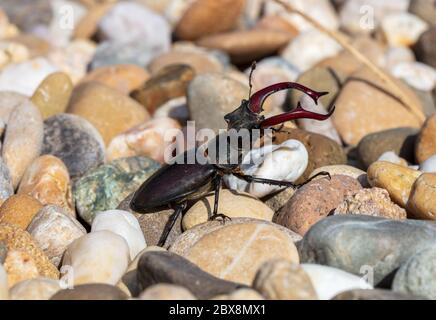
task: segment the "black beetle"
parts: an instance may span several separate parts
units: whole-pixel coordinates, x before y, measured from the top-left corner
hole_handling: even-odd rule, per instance
[[[242,153],[240,149],[234,150],[226,149],[229,154],[225,157],[230,158],[230,153],[234,151],[238,152],[236,164],[205,163],[198,163],[188,164],[187,162],[165,165],[144,182],[134,194],[129,207],[136,212],[145,213],[167,206],[174,210],[167,223],[158,244],[162,247],[176,220],[186,207],[187,201],[199,199],[212,191],[215,192],[214,210],[209,219],[220,217],[225,221],[227,217],[218,213],[219,192],[222,184],[222,177],[227,174],[232,174],[248,182],[261,183],[286,187],[297,187],[301,186],[288,181],[280,181],[245,175],[240,171],[240,164],[242,160]],[[319,98],[329,92],[318,92],[297,83],[289,82],[282,82],[267,87],[249,96],[248,100],[242,100],[241,105],[231,113],[227,114],[224,118],[228,125],[227,130],[233,129],[237,131],[244,129],[251,133],[255,128],[260,130],[280,124],[293,119],[306,118],[318,120],[325,120],[333,114],[334,107],[326,114],[320,114],[302,109],[300,103],[294,110],[265,119],[260,113],[263,111],[262,106],[268,96],[280,90],[295,89],[303,92],[313,99],[316,104]],[[182,156],[186,161],[188,153],[194,150],[188,150]],[[315,176],[328,175],[325,171]],[[252,86],[250,73],[250,94]],[[255,69],[255,64],[253,64],[251,72]],[[308,183],[313,177],[304,183]]]

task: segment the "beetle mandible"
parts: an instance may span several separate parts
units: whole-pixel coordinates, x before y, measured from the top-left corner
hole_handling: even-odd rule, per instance
[[[159,208],[170,207],[175,211],[169,218],[159,241],[158,245],[163,246],[178,217],[186,208],[188,201],[197,200],[211,192],[215,193],[213,213],[209,215],[209,220],[220,218],[224,221],[231,218],[218,213],[219,192],[222,184],[222,179],[224,175],[232,174],[250,183],[261,183],[284,187],[298,188],[307,183],[314,178],[321,175],[329,176],[328,172],[321,172],[303,183],[298,185],[288,181],[281,181],[246,175],[239,169],[243,158],[242,151],[238,143],[236,150],[226,147],[226,158],[230,159],[231,153],[237,152],[237,163],[232,164],[213,161],[202,163],[195,161],[192,165],[187,162],[170,164],[163,166],[144,182],[134,194],[130,203],[130,209],[140,213],[149,213]],[[266,119],[261,115],[263,103],[268,96],[280,90],[295,89],[307,94],[315,103],[329,92],[318,92],[295,82],[283,82],[268,86],[251,95],[252,84],[251,79],[255,66],[254,62],[250,71],[249,83],[250,90],[248,100],[243,99],[240,106],[233,111],[227,114],[224,118],[228,125],[227,131],[238,131],[244,129],[251,135],[254,129],[262,130],[295,119],[305,118],[319,120],[325,120],[331,116],[334,111],[334,106],[325,114],[320,114],[303,109],[299,102],[295,109]],[[189,152],[196,152],[192,148],[181,155],[186,160]],[[219,140],[219,134],[215,139],[215,145]]]

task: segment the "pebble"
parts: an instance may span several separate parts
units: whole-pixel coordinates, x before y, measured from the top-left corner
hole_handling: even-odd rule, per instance
[[[310,0],[308,1],[294,1],[290,2],[294,7],[320,23],[320,24],[328,29],[334,30],[338,29],[339,25],[338,16],[329,0]],[[297,14],[287,12],[278,4],[271,1],[266,2],[265,11],[266,15],[277,14],[283,17],[292,25],[300,31],[304,31],[314,29],[312,25],[300,16]]]
[[[310,30],[301,33],[284,48],[281,54],[282,57],[297,68],[300,72],[304,72],[308,70],[324,59],[330,57],[337,55],[342,49],[340,45],[322,32],[317,30]]]
[[[126,95],[138,88],[149,79],[150,75],[145,69],[133,64],[117,64],[115,65],[103,66],[94,69],[82,78],[81,82],[95,81],[114,89]]]
[[[7,41],[1,40],[0,36],[0,69],[6,66],[11,63],[19,63],[27,60],[31,57],[29,51],[26,46],[16,42],[11,41]],[[1,29],[0,32],[1,34]]]
[[[390,290],[382,289],[353,289],[351,290],[345,291],[335,296],[332,300],[392,300],[421,300],[423,298],[399,293]]]
[[[69,75],[73,83],[76,84],[84,77],[88,69],[88,65],[93,57],[93,56],[96,51],[96,46],[94,42],[82,39],[78,39],[71,42],[65,46],[54,49],[48,54],[49,61],[53,64],[61,71]]]
[[[145,108],[132,99],[111,88],[96,82],[88,82],[75,87],[67,110],[68,112],[82,117],[89,121],[100,133],[107,145],[113,137],[122,132],[149,119],[149,115]],[[90,104],[93,108],[88,108]]]
[[[93,220],[91,232],[95,232],[103,230],[108,230],[123,237],[126,241],[130,250],[130,258],[133,260],[139,252],[146,247],[146,243],[140,227],[139,223],[133,214],[129,212],[120,210],[106,210],[108,211],[98,212]]]
[[[49,300],[51,296],[61,289],[59,281],[53,279],[45,278],[35,278],[33,279],[25,280],[18,283],[13,286],[10,290],[10,300]]]
[[[159,57],[167,51],[155,51],[147,41],[140,41],[136,40],[129,42],[122,41],[124,42],[102,41],[97,47],[89,65],[91,70],[95,69],[99,67],[121,64],[132,64],[137,65],[140,67],[146,67],[154,58]]]
[[[165,67],[176,64],[184,64],[192,67],[197,75],[202,74],[208,73],[223,72],[223,66],[221,62],[214,56],[205,52],[197,50],[185,51],[178,50],[173,48],[172,50],[153,59],[147,67],[148,67],[152,74],[155,74]]]
[[[386,189],[389,193],[392,200],[405,209],[405,207],[409,198],[412,187],[415,181],[421,174],[419,171],[405,167],[404,166],[384,161],[376,161],[369,167],[367,172],[368,176],[368,180],[371,186]]]
[[[401,127],[409,127],[416,128],[420,127],[418,120],[403,106],[383,91],[367,83],[360,81],[349,81],[344,87],[341,92],[335,103],[336,109],[332,117],[332,119],[342,139],[346,144],[357,145],[362,138],[368,134],[384,130]],[[385,88],[385,84],[381,83],[379,79],[374,76],[371,71],[365,68],[352,75],[353,77],[366,80],[380,88]],[[420,103],[419,100],[407,86],[398,81],[398,86],[404,90],[404,94],[407,94],[419,107]]]
[[[0,210],[0,222],[4,223],[8,223],[19,227],[25,230],[28,226],[34,217],[37,213],[43,206],[38,200],[28,195],[22,194],[20,195],[12,195],[1,205]]]
[[[401,12],[399,13],[391,14],[383,18],[381,22],[381,29],[387,41],[390,46],[410,46],[414,44],[418,39],[422,33],[428,29],[428,24],[417,16],[407,12]]]
[[[329,165],[337,165],[346,163],[346,156],[341,146],[331,139],[319,134],[310,132],[300,129],[284,129],[274,134],[275,139],[274,144],[280,144],[284,141],[291,139],[297,140],[303,143],[309,155],[309,160],[306,169],[300,178],[295,183],[301,183],[305,182],[313,171],[318,168]]]
[[[75,39],[91,39],[94,35],[95,37],[98,27],[100,21],[112,7],[114,3],[103,3],[90,6],[87,11],[78,21],[73,31],[72,38]]]
[[[302,119],[296,120],[300,128],[305,130],[311,132],[323,135],[335,141],[340,145],[342,145],[342,142],[337,131],[331,119],[330,118],[323,121],[319,121],[311,119]],[[324,114],[328,113],[326,109],[319,101],[317,105],[311,98],[306,95],[303,95],[300,100],[302,107],[306,110],[318,113]]]
[[[3,266],[3,264],[0,264],[0,300],[8,300],[9,296],[9,292],[7,280],[7,274]]]
[[[436,128],[436,114],[428,118],[422,127],[417,139],[415,146],[415,156],[418,163],[421,163],[426,160],[433,155],[436,154],[436,140],[435,136]]]
[[[282,258],[295,263],[299,262],[298,254],[295,246],[293,233],[289,233],[279,226],[271,222],[249,218],[235,218],[231,222],[217,228],[209,222],[190,229],[181,235],[170,248],[170,251],[181,255],[202,269],[221,279],[247,284],[251,284],[260,265],[270,259]]]
[[[414,183],[407,203],[407,207],[408,211],[412,213],[413,216],[419,219],[436,220],[436,173],[424,173],[418,177]]]
[[[278,14],[270,14],[260,17],[256,22],[252,22],[249,24],[254,24],[254,29],[262,29],[279,31],[288,33],[294,37],[299,34],[299,30],[287,20],[285,16]],[[251,1],[252,3],[256,1]],[[258,3],[261,1],[257,1]],[[267,6],[269,2],[268,1]]]
[[[250,30],[234,31],[226,33],[221,33],[216,35],[212,35],[204,37],[198,41],[198,44],[203,47],[221,50],[229,54],[232,62],[236,64],[247,63],[276,53],[283,48],[292,40],[294,36],[286,32],[262,29],[252,29]]]
[[[423,297],[434,300],[436,297],[436,285],[434,272],[436,263],[436,247],[431,245],[428,247],[421,250],[415,254],[400,267],[394,278],[392,286],[393,291],[395,292]]]
[[[124,300],[128,298],[126,294],[120,289],[112,285],[103,283],[92,283],[86,284],[75,285],[73,289],[64,289],[59,291],[50,298],[50,300]]]
[[[335,267],[354,274],[367,277],[374,277],[374,285],[382,284],[382,280],[386,277],[384,283],[389,284],[390,279],[389,275],[404,263],[419,250],[433,242],[436,237],[436,225],[432,222],[416,220],[398,220],[386,219],[364,215],[335,215],[322,220],[310,229],[299,244],[299,252],[303,263],[315,263]]]
[[[27,96],[31,96],[43,80],[50,74],[58,70],[57,68],[45,58],[39,57],[34,59],[18,63],[10,64],[3,68],[0,74],[0,91],[12,91],[20,93]]]
[[[318,179],[310,182],[298,189],[285,206],[278,212],[273,221],[292,230],[300,235],[304,235],[315,223],[329,215],[347,196],[355,193],[362,189],[361,185],[356,179],[343,175],[333,175],[330,180],[328,178]]]
[[[39,276],[38,268],[36,263],[32,256],[25,252],[17,250],[8,250],[4,264],[5,269],[8,275],[8,283],[10,287],[14,286],[15,284],[25,280],[35,278]]]
[[[19,33],[18,29],[14,24],[10,23],[9,19],[6,13],[1,8],[0,13],[0,39],[9,38],[15,36]]]
[[[386,52],[384,56],[384,63],[386,67],[386,69],[390,71],[392,73],[393,68],[395,68],[398,64],[405,63],[411,63],[416,61],[413,51],[408,47],[399,46],[397,47],[389,47]]]
[[[170,284],[160,283],[162,284],[156,284],[149,287],[140,294],[139,297],[140,300],[196,300],[196,299],[189,290],[179,286]]]
[[[410,3],[409,11],[422,19],[432,26],[436,26],[436,24],[433,18],[435,16],[436,12],[435,4],[434,0],[412,0]]]
[[[48,258],[35,242],[27,231],[25,231],[19,227],[14,225],[2,222],[0,225],[0,242],[4,242],[8,249],[8,256],[11,251],[17,257],[24,258],[24,261],[34,262],[38,273],[34,276],[40,276],[55,279],[59,279],[59,272],[55,266],[50,262]],[[18,277],[25,276],[19,271],[15,274],[14,270],[8,270],[8,275],[14,274]],[[9,282],[9,286],[12,287],[15,283]]]
[[[412,163],[414,163],[414,157],[415,159],[414,151],[416,138],[419,130],[415,128],[401,127],[403,128],[395,128],[372,133],[365,136],[361,139],[357,147],[358,157],[364,168],[368,168],[371,164],[379,159],[382,154],[391,151]]]
[[[312,177],[319,173],[323,171],[328,172],[331,176],[334,175],[343,175],[351,177],[357,180],[358,180],[362,187],[368,187],[369,185],[366,172],[362,170],[352,166],[346,165],[328,165],[330,166],[326,166],[320,167],[314,170],[310,175],[310,177]],[[319,180],[323,177],[318,177]]]
[[[195,121],[195,125],[197,130],[204,128],[213,129],[216,133],[220,129],[227,128],[227,124],[224,120],[224,115],[232,111],[241,104],[241,100],[248,95],[248,87],[235,80],[220,74],[214,73],[198,75],[191,81],[188,87],[188,105],[191,116],[191,119]]]
[[[317,300],[317,295],[315,289],[308,275],[300,265],[291,263],[285,260],[272,260],[264,263],[257,272],[256,276],[253,283],[253,287],[263,295],[266,299],[273,300]]]
[[[48,54],[50,47],[49,43],[40,37],[34,34],[30,33],[21,33],[9,39],[10,40],[23,45],[28,49],[30,58],[34,58],[39,56],[43,56]]]
[[[308,154],[303,143],[297,140],[290,139],[285,141],[279,145],[270,145],[256,149],[252,149],[246,155],[243,160],[241,169],[244,174],[268,179],[279,180],[283,180],[293,182],[299,179],[306,169],[308,164]],[[224,180],[231,190],[245,191],[259,198],[282,189],[281,187],[257,183],[249,183],[233,175],[224,178]]]
[[[238,283],[222,280],[206,272],[196,264],[192,263],[186,259],[174,253],[156,251],[158,252],[148,252],[142,255],[138,263],[138,280],[142,289],[147,289],[154,285],[161,283],[166,283],[171,285],[180,286],[190,291],[197,299],[208,299],[220,294],[226,294],[232,292],[236,289],[246,287]]]
[[[147,7],[136,2],[119,2],[114,5],[103,17],[98,24],[99,28],[99,34],[102,39],[114,42],[123,42],[144,41],[149,47],[151,51],[164,52],[168,50],[170,46],[170,27],[168,23],[163,17]]]
[[[70,114],[61,113],[50,117],[44,121],[44,138],[42,154],[49,154],[61,159],[67,168],[71,179],[75,179],[81,176],[86,172],[98,166],[103,163],[105,156],[105,148],[103,140],[101,136],[94,126],[82,117]]]
[[[72,197],[71,184],[68,170],[64,163],[58,158],[51,155],[44,155],[35,159],[27,168],[20,183],[17,194],[27,194],[33,197],[39,201],[44,205],[49,204],[55,204],[65,209],[73,216],[75,216],[75,211]]]
[[[28,99],[26,96],[16,92],[12,91],[0,91],[0,106],[1,104],[0,113],[0,118],[4,124],[7,124],[9,120],[11,114],[14,109],[19,105],[28,101]]]
[[[343,5],[340,11],[340,23],[343,28],[353,34],[358,33],[369,33],[373,32],[375,27],[387,16],[391,14],[405,12],[408,10],[410,0],[389,0],[385,1],[369,0],[350,0]],[[372,20],[368,20],[367,15],[373,12]],[[365,8],[364,12],[366,15],[362,21],[362,9]],[[362,25],[362,22],[367,22]]]
[[[80,217],[89,224],[91,224],[97,212],[115,209],[124,198],[134,191],[149,177],[159,168],[159,164],[149,158],[143,157],[130,157],[115,160],[99,167],[88,171],[86,174],[76,181],[73,191],[77,211]]]
[[[62,72],[56,72],[49,75],[41,82],[36,90],[33,94],[31,100],[35,106],[37,106],[40,111],[43,118],[45,119],[53,115],[60,113],[65,112],[73,89],[73,84],[68,75]]]
[[[170,118],[166,118],[162,117],[148,121],[114,137],[109,144],[107,150],[107,160],[110,161],[120,158],[138,156],[146,156],[162,164],[168,162],[173,155],[171,151],[175,150],[181,153],[184,151],[184,139],[180,137],[181,127],[177,121]]]
[[[31,163],[41,152],[43,137],[43,121],[39,110],[29,101],[25,101],[17,106],[10,114],[2,148],[2,157],[6,165],[9,169],[14,189],[17,187],[26,169]]]
[[[422,62],[436,69],[436,51],[433,45],[436,39],[436,27],[434,26],[422,34],[413,48],[417,58],[417,60]]]
[[[13,0],[4,0],[2,3],[2,8],[8,16],[10,21],[16,25],[21,29],[26,31],[31,30],[36,27],[40,25],[48,25],[52,18],[52,13],[51,6],[49,1],[42,0],[32,1],[24,1],[19,4]]]
[[[8,168],[5,164],[1,157],[0,160],[0,207],[4,202],[4,201],[14,194],[14,190],[12,184],[10,173]]]
[[[329,300],[342,292],[353,289],[372,289],[372,285],[368,283],[362,278],[339,269],[328,266],[309,263],[300,264],[302,269],[308,276],[314,287],[316,293],[320,300]]]
[[[170,65],[161,69],[139,88],[133,91],[130,96],[140,103],[148,110],[150,114],[153,114],[158,107],[171,99],[186,95],[187,87],[196,74],[193,68],[187,65]]]
[[[170,217],[175,211],[171,209],[157,209],[156,211],[144,214],[133,211],[130,208],[130,203],[133,196],[134,192],[133,192],[128,196],[118,205],[117,209],[128,211],[134,214],[138,220],[145,239],[148,246],[156,246],[158,243],[165,227]],[[164,246],[165,248],[172,244],[177,237],[182,233],[181,216],[176,221],[174,226],[168,236]]]
[[[62,208],[54,205],[46,205],[36,214],[29,225],[26,229],[46,255],[55,266],[60,266],[63,255],[67,247],[75,240],[86,234],[86,230],[84,228],[69,212]]]
[[[239,193],[231,191],[227,189],[220,190],[218,212],[232,218],[241,217],[246,217],[271,221],[274,213],[270,208],[260,201],[257,198],[246,193]],[[215,195],[210,195],[196,202],[184,215],[182,221],[183,230],[187,230],[195,226],[208,221],[208,217],[212,215],[214,203]]]
[[[153,119],[164,118],[171,118],[177,120],[180,124],[184,124],[190,118],[189,111],[187,104],[187,99],[185,95],[180,97],[169,100],[163,104],[158,107],[153,115]]]
[[[435,88],[436,82],[436,71],[434,68],[422,63],[418,62],[403,62],[396,65],[391,69],[391,73],[397,78],[404,80],[407,84],[414,88],[418,90],[425,91],[431,91]]]
[[[246,288],[242,288],[234,291],[228,294],[224,294],[213,297],[211,300],[265,300],[265,298],[256,291],[252,289]]]
[[[218,33],[229,30],[236,26],[238,20],[244,9],[245,0],[225,0],[217,2],[213,0],[200,0],[191,3],[183,14],[175,27],[175,35],[179,38],[185,40],[196,40],[206,35]]]
[[[420,164],[419,170],[422,172],[431,172],[436,173],[436,154],[435,154]]]
[[[68,246],[63,258],[62,265],[72,267],[74,271],[73,275],[74,279],[74,285],[89,283],[103,283],[115,285],[120,279],[126,270],[130,259],[129,248],[127,243],[124,238],[110,231],[95,231],[87,234],[75,240]]]
[[[384,161],[389,162],[407,167],[408,166],[408,162],[404,159],[398,156],[395,152],[391,151],[388,151],[384,153],[376,160],[379,161]]]
[[[400,220],[408,218],[405,210],[392,202],[387,191],[385,189],[377,188],[369,188],[367,189],[363,189],[352,195],[346,196],[342,203],[339,204],[334,211],[334,214],[360,214]]]

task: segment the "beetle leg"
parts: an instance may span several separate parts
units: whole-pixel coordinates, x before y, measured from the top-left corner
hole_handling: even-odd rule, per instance
[[[223,223],[225,223],[226,219],[231,220],[231,218],[223,214],[218,214],[219,195],[222,183],[222,176],[220,175],[218,175],[215,182],[215,192],[214,203],[214,207],[212,215],[209,216],[209,220],[211,221],[217,219],[217,218],[221,218]]]
[[[308,183],[314,179],[319,176],[327,176],[329,180],[331,177],[329,173],[324,171],[318,173],[301,184],[295,184],[289,181],[283,181],[263,178],[246,175],[239,173],[234,173],[234,175],[250,183],[260,183],[278,186],[286,187],[299,188]]]
[[[186,202],[183,203],[178,205],[174,208],[174,212],[169,218],[166,224],[161,236],[157,245],[163,247],[175,223],[179,216],[183,211],[186,207]]]

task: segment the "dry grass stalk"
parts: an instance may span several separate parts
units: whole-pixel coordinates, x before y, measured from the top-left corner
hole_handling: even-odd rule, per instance
[[[340,33],[334,30],[329,30],[308,15],[282,0],[272,0],[275,2],[283,6],[287,10],[301,16],[302,17],[318,29],[331,37],[341,45],[344,49],[348,51],[358,60],[371,70],[396,93],[395,95],[398,100],[419,120],[421,124],[425,121],[425,116],[419,105],[416,105],[401,89],[384,71],[373,63],[362,54]]]

